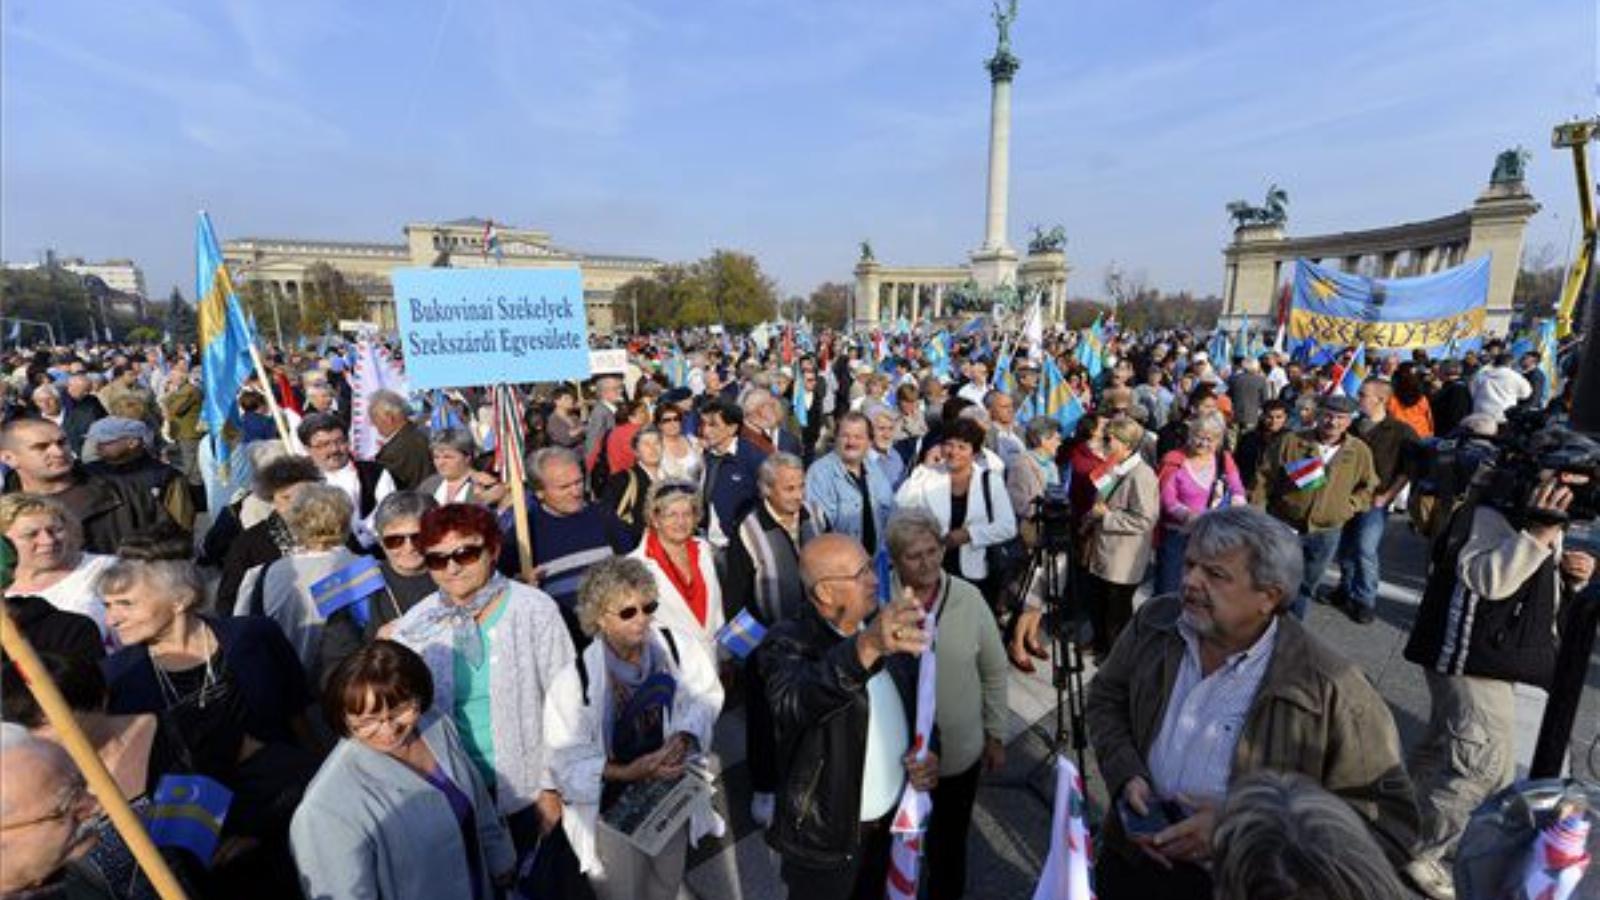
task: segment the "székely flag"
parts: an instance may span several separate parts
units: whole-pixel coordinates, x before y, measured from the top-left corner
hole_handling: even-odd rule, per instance
[[[206,776],[169,774],[161,777],[154,792],[151,805],[143,814],[149,835],[157,846],[182,849],[191,852],[203,866],[209,867],[216,850],[233,795],[230,790]]]
[[[716,636],[716,641],[738,659],[745,659],[758,647],[765,635],[766,628],[746,607],[720,628]]]
[[[381,568],[375,559],[363,556],[311,585],[311,594],[319,615],[324,619],[331,617],[337,611],[353,604],[385,588]],[[365,627],[366,611],[363,606],[355,606],[352,610],[359,624]]]

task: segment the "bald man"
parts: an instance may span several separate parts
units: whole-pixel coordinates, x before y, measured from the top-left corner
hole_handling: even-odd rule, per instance
[[[59,876],[72,881],[72,873],[63,871],[71,861],[80,858],[94,846],[95,835],[88,823],[99,809],[67,755],[58,745],[33,737],[19,727],[8,723],[0,735],[0,897],[35,887]]]
[[[931,753],[919,763],[912,755],[911,736],[914,731],[917,657],[928,646],[924,611],[913,595],[899,598],[868,622],[877,610],[877,582],[872,561],[858,542],[842,534],[825,534],[805,545],[800,558],[801,578],[808,601],[796,616],[772,627],[759,649],[755,660],[773,712],[779,774],[777,807],[768,840],[783,857],[781,872],[792,900],[883,897],[887,873],[891,819],[905,783],[930,791],[937,781],[937,757]]]

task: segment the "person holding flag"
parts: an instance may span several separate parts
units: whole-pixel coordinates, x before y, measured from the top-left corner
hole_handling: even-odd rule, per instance
[[[873,560],[854,539],[838,534],[823,534],[801,550],[801,576],[808,602],[798,615],[771,628],[754,657],[767,690],[778,738],[779,795],[768,841],[782,857],[781,872],[790,900],[881,900],[886,891],[891,819],[904,784],[929,792],[937,787],[939,762],[936,752],[918,758],[910,743],[916,711],[916,657],[929,648],[925,608],[908,592],[880,610]]]
[[[1251,502],[1292,527],[1301,537],[1304,576],[1298,593],[1288,608],[1297,619],[1303,619],[1316,587],[1337,550],[1344,525],[1358,514],[1371,509],[1373,497],[1379,486],[1371,449],[1359,438],[1348,433],[1358,404],[1352,398],[1337,394],[1322,395],[1314,430],[1285,434],[1271,455],[1262,460],[1251,488]]]

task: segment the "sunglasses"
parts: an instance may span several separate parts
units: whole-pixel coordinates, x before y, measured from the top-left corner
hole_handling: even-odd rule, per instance
[[[420,547],[420,532],[415,532],[384,535],[381,539],[383,547],[388,550],[397,550],[408,543],[415,547]]]
[[[432,571],[441,571],[446,569],[449,563],[453,561],[458,565],[463,567],[471,565],[479,561],[484,554],[486,547],[482,544],[463,546],[450,553],[424,553],[425,566]]]
[[[630,621],[642,612],[644,614],[648,616],[654,615],[659,607],[659,603],[655,601],[651,601],[641,606],[631,606],[618,610],[612,611],[621,621]]]
[[[660,420],[660,424],[678,423],[682,421],[680,416],[663,416]]]

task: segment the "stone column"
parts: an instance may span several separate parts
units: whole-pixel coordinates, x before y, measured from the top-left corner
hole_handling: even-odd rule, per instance
[[[986,64],[991,76],[991,102],[985,232],[983,244],[971,255],[973,277],[980,287],[991,288],[1004,284],[1015,284],[1018,253],[1008,245],[1006,236],[1009,188],[1009,155],[1012,82],[1020,62],[1003,44]]]
[[[1487,320],[1486,328],[1504,335],[1508,330],[1512,311],[1511,303],[1523,248],[1524,232],[1528,221],[1541,207],[1530,195],[1523,182],[1519,182],[1491,184],[1477,199],[1470,211],[1471,222],[1465,260],[1471,260],[1486,256],[1490,258]]]
[[[856,265],[855,272],[857,280],[855,294],[855,308],[852,313],[856,322],[876,322],[879,316],[880,298],[879,266],[875,261],[863,260]]]
[[[1272,314],[1277,296],[1277,284],[1279,272],[1279,249],[1285,238],[1281,227],[1274,225],[1248,225],[1236,229],[1233,243],[1225,249],[1226,273],[1223,309],[1224,315],[1248,317],[1253,320],[1269,319]]]
[[[942,281],[934,285],[933,296],[933,318],[941,318],[945,315],[944,306],[944,291],[945,285]]]
[[[914,282],[911,285],[910,321],[914,326],[919,319],[921,314],[921,299],[920,295],[921,285]]]

